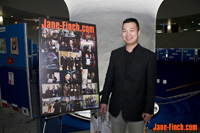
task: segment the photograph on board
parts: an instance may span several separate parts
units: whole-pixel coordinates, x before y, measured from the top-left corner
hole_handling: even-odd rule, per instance
[[[18,49],[18,41],[17,37],[14,37],[10,39],[11,47],[11,54],[13,54],[18,55],[19,54]]]
[[[6,54],[7,53],[6,50],[6,39],[4,38],[0,38],[0,53]]]

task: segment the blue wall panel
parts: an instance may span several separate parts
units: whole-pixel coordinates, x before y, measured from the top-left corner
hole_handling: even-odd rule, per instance
[[[32,48],[32,40],[30,39],[28,39],[28,49],[29,63],[29,71],[30,79],[32,79],[32,75],[33,65],[32,50],[33,46]]]
[[[5,27],[5,32],[0,32],[0,38],[6,38],[6,44],[7,54],[1,54],[0,52],[0,65],[9,66],[24,68],[26,68],[26,61],[25,44],[25,24],[21,23],[19,24],[11,25],[7,26],[3,26]],[[18,43],[18,55],[12,54],[11,53],[11,43],[10,38],[14,38],[12,37],[17,37]],[[7,59],[7,57],[13,58],[13,64],[8,64]]]
[[[0,53],[0,74],[1,80],[0,78],[1,93],[2,99],[8,102],[8,104],[13,104],[11,103],[18,105],[19,108],[23,107],[27,109],[29,109],[29,113],[32,117],[32,112],[30,103],[29,94],[30,87],[28,79],[29,79],[27,72],[28,67],[27,62],[28,62],[27,58],[28,48],[26,34],[26,24],[22,23],[19,24],[11,25],[1,27],[1,29],[5,29],[0,31],[0,39],[5,37],[6,41],[6,53]],[[16,47],[12,47],[14,49],[16,48],[18,52],[11,54],[11,52],[16,50],[11,50],[11,42],[11,38],[15,38],[17,40]],[[10,84],[9,75],[9,73],[13,74],[13,84]],[[9,58],[11,62],[7,62]]]
[[[33,58],[33,70],[39,69],[38,68],[38,61],[39,63],[38,56],[38,49],[37,44],[33,44],[33,54],[32,52]]]
[[[32,40],[30,39],[28,39],[28,55],[32,55]]]
[[[38,56],[38,49],[37,44],[33,44],[33,50],[32,54],[37,54]]]
[[[172,48],[168,49],[168,61],[180,61],[181,63],[182,59],[182,49],[175,49]]]
[[[37,56],[33,56],[33,70],[37,70],[38,68],[38,57]]]
[[[166,49],[164,48],[159,48],[157,49],[158,57],[157,59],[160,60],[165,61],[166,59]]]
[[[183,49],[183,61],[186,62],[195,62],[195,49]]]
[[[0,83],[1,87],[1,91],[2,99],[6,100],[9,104],[13,103],[18,105],[18,107],[24,107],[29,109],[29,100],[28,91],[27,78],[27,74],[26,70],[17,68],[5,67],[2,66],[0,67],[1,79]],[[14,85],[10,85],[8,79],[8,72],[13,72],[14,74]]]

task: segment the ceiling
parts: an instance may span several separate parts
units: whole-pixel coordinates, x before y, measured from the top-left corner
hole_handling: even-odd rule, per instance
[[[1,0],[0,3],[0,15],[2,15],[3,16],[5,20],[16,21],[37,21],[39,17],[43,17],[58,18],[65,19],[69,20],[69,13],[67,7],[67,6],[64,1],[64,0],[32,0]],[[190,31],[194,31],[198,29],[200,29],[200,0],[186,0],[188,1],[180,0],[164,0],[159,9],[157,16],[157,30],[161,30],[162,28],[168,24],[168,20],[170,19],[171,20],[171,24],[174,25],[180,26],[184,29],[188,29],[187,32]]]
[[[200,29],[200,0],[164,0],[160,7],[158,11],[157,18],[157,27],[156,25],[157,30],[161,30],[168,25],[169,20],[171,21],[171,25],[175,27],[176,28],[180,27],[182,30],[182,32],[185,32],[196,31]]]
[[[67,7],[64,1],[65,0],[1,0],[0,3],[0,15],[1,15],[6,18],[9,18],[10,16],[14,16],[14,18],[37,18],[41,16],[63,18],[69,18],[69,15]]]
[[[164,26],[166,28],[168,24],[169,19],[170,19],[171,23],[171,25],[175,27],[175,28],[179,28],[180,26],[181,30],[181,32],[185,32],[198,31],[200,30],[200,14],[195,14],[197,15],[193,15],[178,17],[164,19],[157,19],[156,29],[158,30],[162,30]],[[180,32],[180,31],[176,31],[175,29],[175,32]]]

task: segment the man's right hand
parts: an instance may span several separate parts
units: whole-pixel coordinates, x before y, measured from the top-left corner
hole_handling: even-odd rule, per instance
[[[102,116],[104,116],[106,112],[106,109],[107,105],[105,104],[101,104],[101,112]]]

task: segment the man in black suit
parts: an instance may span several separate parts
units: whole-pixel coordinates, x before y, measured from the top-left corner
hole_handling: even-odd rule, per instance
[[[80,70],[80,59],[76,53],[75,57],[76,56],[74,59],[74,63],[75,63],[76,70]]]
[[[57,90],[55,89],[55,85],[53,85],[53,87],[51,91],[52,98],[53,97],[57,97]]]
[[[52,77],[51,78],[53,79],[53,83],[57,83],[57,77],[53,74],[55,73],[52,73]]]
[[[56,100],[54,106],[53,105],[54,111],[55,115],[56,114],[60,113],[61,103],[59,100]]]
[[[62,55],[61,60],[62,70],[67,70],[67,60],[68,62],[66,55],[65,57],[65,53],[63,53],[63,57]]]
[[[52,93],[50,89],[50,86],[47,86],[47,89],[45,93],[45,98],[50,98],[52,95]]]
[[[65,42],[64,41],[60,41],[61,43],[59,50],[62,51],[66,51]]]
[[[73,58],[71,54],[72,53],[69,53],[68,62],[68,66],[69,70],[73,70],[73,65],[74,61],[73,63]]]
[[[153,113],[154,103],[156,84],[156,55],[152,52],[142,47],[138,42],[138,38],[140,34],[139,24],[137,20],[133,18],[129,18],[124,21],[122,27],[122,37],[126,45],[113,51],[112,51],[109,65],[102,94],[101,105],[101,112],[103,116],[106,112],[107,105],[109,97],[111,93],[111,97],[109,105],[109,109],[113,133],[121,133],[126,132],[122,129],[127,125],[130,133],[144,133],[144,127],[151,118]]]

